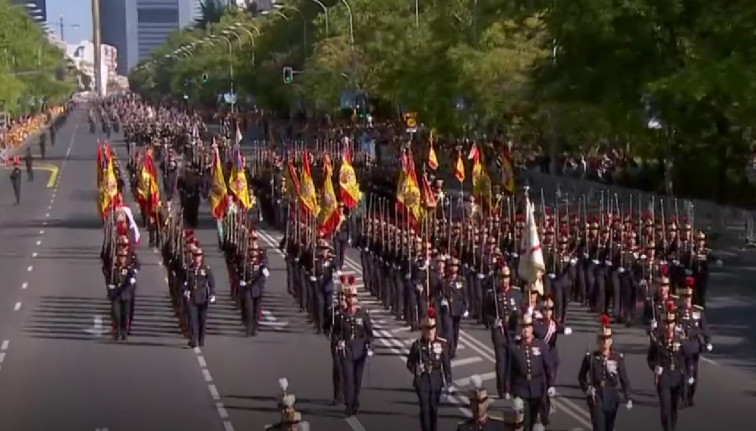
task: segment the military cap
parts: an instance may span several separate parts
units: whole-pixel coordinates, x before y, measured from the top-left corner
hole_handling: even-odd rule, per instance
[[[202,249],[198,247],[197,247],[193,250],[192,254],[195,256],[201,256],[204,254]]]
[[[421,327],[425,329],[431,329],[436,327],[436,313],[435,308],[431,307],[430,306],[427,312],[427,316],[423,319],[421,323]]]
[[[512,406],[504,411],[504,421],[506,425],[510,425],[515,427],[515,428],[523,426],[525,421],[525,409],[523,400],[517,396],[512,402]]]
[[[604,340],[612,338],[612,331],[610,319],[607,315],[602,315],[600,319],[600,326],[596,337],[600,340]]]
[[[531,314],[529,313],[523,313],[519,320],[519,325],[522,327],[532,326],[533,324],[533,318]]]
[[[470,377],[470,381],[473,387],[468,394],[468,398],[471,405],[479,405],[486,406],[490,405],[491,401],[488,395],[487,391],[483,385],[482,377],[478,375],[474,375]]]

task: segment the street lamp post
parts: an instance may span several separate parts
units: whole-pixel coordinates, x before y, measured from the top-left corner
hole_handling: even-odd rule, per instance
[[[328,8],[319,0],[311,0],[315,3],[323,10],[325,17],[325,29],[326,37],[328,37],[330,33],[329,28],[329,19]]]
[[[274,4],[274,10],[292,10],[296,12],[301,17],[303,25],[303,54],[305,59],[307,56],[307,20],[299,9],[293,6],[288,5]]]
[[[352,10],[347,0],[341,0],[344,5],[346,6],[349,18],[350,34],[350,45],[352,50],[354,50],[355,39],[354,36],[354,28],[353,15]]]

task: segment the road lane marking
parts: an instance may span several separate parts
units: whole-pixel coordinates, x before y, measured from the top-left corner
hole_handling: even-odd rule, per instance
[[[204,368],[205,369],[202,369],[203,376],[205,380],[207,383],[211,383],[213,380],[211,375],[208,369]]]
[[[50,213],[46,213],[45,216],[47,218],[51,217],[50,216]]]
[[[42,235],[46,232],[44,230],[40,230],[39,233],[41,235]]]
[[[7,340],[3,340],[2,344],[0,346],[0,351],[6,351],[8,350],[10,341],[6,339]]]
[[[700,355],[699,358],[703,361],[712,365],[718,366],[719,365],[717,362],[702,355]]]
[[[0,355],[0,363],[1,365],[4,361],[6,354],[5,352],[1,352]]]
[[[41,240],[37,240],[36,243],[37,246],[41,245]]]
[[[27,272],[31,272],[33,269],[33,265],[31,265],[27,267]]]
[[[452,368],[480,362],[484,361],[483,360],[483,359],[477,356],[473,357],[472,357],[456,359],[452,360],[451,363]]]
[[[222,403],[216,403],[216,408],[218,412],[218,413],[222,420],[228,419],[228,415],[227,411]]]
[[[14,311],[16,311],[20,310],[20,309],[22,305],[22,303],[21,302],[17,302],[14,306]]]
[[[38,253],[37,252],[33,252],[32,254],[32,258],[36,258],[38,255]]]
[[[48,222],[47,221],[43,221],[42,224],[43,226],[47,226]]]
[[[25,290],[26,289],[28,288],[28,284],[27,282],[23,282],[21,286],[21,288]]]
[[[224,431],[235,431],[233,424],[229,421],[223,421]]]
[[[201,368],[207,368],[207,364],[203,356],[197,356],[197,358]]]
[[[50,210],[52,209],[52,205],[49,205],[47,209]]]
[[[218,391],[216,386],[214,384],[210,384],[209,383],[208,388],[212,397],[214,401],[219,401],[220,399],[220,395]]]

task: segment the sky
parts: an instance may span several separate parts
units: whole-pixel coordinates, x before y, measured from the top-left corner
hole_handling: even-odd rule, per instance
[[[91,0],[46,0],[48,24],[54,30],[56,35],[60,36],[60,29],[59,25],[60,17],[63,17],[64,26],[63,30],[65,42],[70,43],[77,43],[83,40],[91,40],[92,30]],[[78,28],[73,26],[78,24]]]

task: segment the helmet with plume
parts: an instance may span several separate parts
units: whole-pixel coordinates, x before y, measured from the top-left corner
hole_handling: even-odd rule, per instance
[[[422,327],[426,329],[431,329],[436,327],[436,311],[434,307],[429,307],[427,311],[427,315],[425,319],[423,319],[422,323]]]

